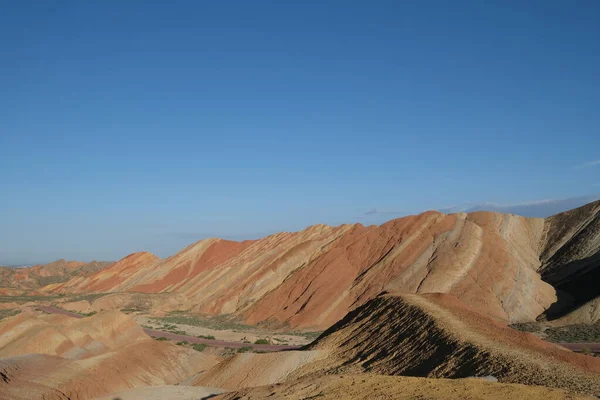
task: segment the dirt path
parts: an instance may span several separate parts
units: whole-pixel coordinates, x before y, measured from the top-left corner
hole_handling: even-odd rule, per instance
[[[164,337],[173,341],[186,341],[189,343],[205,344],[214,347],[222,347],[239,348],[250,347],[256,350],[269,352],[287,350],[297,350],[302,346],[276,345],[258,344],[234,342],[197,338],[193,336],[181,335],[158,330],[143,328],[144,332],[149,335],[156,337]],[[64,315],[75,318],[83,318],[83,316],[78,314],[50,306],[38,306],[37,308],[47,313]]]
[[[588,349],[592,352],[595,353],[600,353],[600,343],[556,343],[559,345],[568,349],[572,351],[579,352],[580,352],[587,348]]]

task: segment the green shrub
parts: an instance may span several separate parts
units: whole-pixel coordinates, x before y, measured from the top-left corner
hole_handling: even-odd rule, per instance
[[[555,342],[596,342],[600,341],[600,324],[597,323],[593,324],[576,324],[559,327],[550,327],[545,330],[548,340]]]
[[[0,310],[0,320],[4,319],[2,318],[6,318],[19,314],[21,311],[18,309],[8,309],[6,310]]]
[[[195,350],[201,352],[205,350],[207,346],[208,345],[201,343],[197,343],[199,344],[193,344],[192,347]]]
[[[536,333],[541,331],[541,325],[537,323],[533,322],[528,322],[530,323],[517,323],[509,325],[512,328],[519,331],[530,333]]]
[[[175,343],[179,346],[186,345],[189,343],[186,341],[182,341]]]
[[[216,338],[212,335],[198,335],[197,338],[200,338],[210,340],[216,340]]]
[[[167,317],[160,317],[155,319],[167,323],[173,323],[196,326],[219,330],[233,330],[237,329],[242,330],[254,329],[255,327],[240,323],[232,320],[230,316],[226,315],[213,316],[181,315],[180,312],[173,312]]]
[[[259,339],[255,341],[254,344],[270,344],[270,342],[266,339]]]
[[[253,348],[251,347],[242,347],[237,349],[237,353],[243,353],[252,352]]]
[[[161,341],[167,341],[170,340],[165,337],[154,337],[156,340]]]

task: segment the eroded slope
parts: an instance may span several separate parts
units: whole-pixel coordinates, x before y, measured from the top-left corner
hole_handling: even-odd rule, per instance
[[[177,384],[189,376],[214,366],[218,361],[217,357],[195,351],[172,344],[151,339],[127,316],[114,311],[81,319],[75,319],[59,316],[28,313],[9,318],[0,322],[0,376],[0,400],[58,399],[89,399],[105,394],[143,386]]]
[[[440,294],[422,296],[386,294],[378,297],[352,312],[324,333],[310,348],[314,350],[328,351],[330,355],[321,367],[327,371],[341,373],[369,372],[388,375],[403,375],[444,378],[493,375],[503,382],[539,385],[600,395],[600,359],[573,353],[529,334],[515,331],[497,322],[465,305],[453,296]]]
[[[533,320],[556,300],[553,288],[541,280],[537,271],[541,265],[538,256],[544,222],[540,219],[530,219],[512,215],[483,212],[447,215],[437,212],[428,212],[420,215],[396,219],[380,226],[344,225],[337,227],[316,225],[296,233],[280,233],[255,241],[233,242],[216,239],[203,240],[164,260],[158,260],[144,253],[137,253],[87,278],[76,278],[64,284],[47,286],[45,290],[52,293],[127,292],[161,293],[170,292],[185,295],[195,307],[192,311],[209,314],[228,314],[252,324],[266,322],[275,326],[317,330],[326,328],[340,319],[349,311],[365,303],[383,290],[394,290],[412,293],[444,292],[451,293],[495,318],[512,322]]]
[[[543,279],[555,287],[559,296],[559,300],[548,312],[548,317],[555,318],[575,309],[600,296],[600,288],[596,283],[600,277],[600,200],[576,209],[553,216],[546,219],[544,246],[540,256],[542,263],[541,272]],[[586,322],[582,320],[578,322]]]
[[[375,399],[404,400],[426,399],[431,400],[453,400],[458,399],[481,400],[574,400],[593,399],[587,396],[575,394],[561,390],[538,387],[529,387],[522,385],[492,383],[474,379],[449,380],[445,379],[432,379],[384,376],[368,374],[359,375],[331,375],[293,381],[281,384],[244,389],[216,396],[214,400],[257,400],[262,399],[277,400],[281,399],[290,400],[318,399],[333,400]]]

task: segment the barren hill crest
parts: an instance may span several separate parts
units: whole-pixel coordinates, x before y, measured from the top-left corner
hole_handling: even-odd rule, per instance
[[[178,293],[187,297],[195,312],[211,314],[230,314],[252,324],[261,322],[304,329],[324,329],[337,321],[347,313],[386,290],[404,293],[448,293],[495,319],[510,322],[533,321],[558,300],[555,285],[562,290],[559,315],[597,297],[600,291],[591,286],[579,294],[573,290],[570,282],[585,280],[599,273],[600,225],[600,201],[545,219],[488,212],[446,214],[431,211],[390,221],[380,226],[344,225],[336,227],[316,225],[301,231],[280,233],[257,240],[238,242],[216,239],[202,240],[163,260],[149,253],[135,253],[108,267],[88,276],[77,276],[66,282],[45,286],[44,291],[56,293],[131,292],[154,293]]]

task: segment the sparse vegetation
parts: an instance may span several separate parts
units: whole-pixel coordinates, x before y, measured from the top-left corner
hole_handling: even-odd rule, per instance
[[[126,313],[137,312],[142,311],[142,310],[135,308],[124,308],[119,311]]]
[[[84,301],[83,300],[87,301],[91,304],[96,300],[107,295],[112,294],[110,293],[93,293],[95,294],[90,294],[72,295],[69,299],[70,302]],[[59,297],[63,297],[68,296],[64,294],[60,294]]]
[[[252,352],[253,350],[253,348],[251,347],[242,347],[237,349],[237,353],[243,353]]]
[[[257,331],[266,333],[270,332],[263,326],[258,326],[247,325],[234,320],[230,315],[208,316],[190,315],[186,315],[181,311],[174,311],[169,313],[169,316],[152,318],[156,324],[161,324],[168,328],[161,328],[168,329],[175,326],[170,324],[178,324],[202,327],[215,330],[229,330],[237,332],[252,332]],[[313,332],[291,331],[280,332],[278,333],[293,336],[300,336],[312,341],[323,333],[320,331]],[[282,339],[278,341],[284,343],[289,342]]]
[[[510,327],[516,330],[524,332],[533,333],[540,333],[542,330],[541,324],[533,322],[528,322],[530,323],[519,323],[510,325]]]
[[[86,313],[81,312],[73,310],[67,310],[61,307],[57,306],[54,307],[62,309],[71,313],[77,314],[86,317],[92,316],[98,313],[96,312],[98,311],[93,311]]]
[[[152,337],[158,341],[167,341],[170,340],[165,337]]]
[[[2,295],[4,296],[0,296],[0,302],[14,302],[20,304],[29,302],[52,301],[58,298],[58,296],[6,296]]]
[[[236,352],[235,348],[227,347],[226,348],[220,349],[219,354],[221,356],[227,358],[235,356]]]
[[[17,309],[7,309],[5,310],[0,310],[0,320],[4,319],[5,318],[11,317],[20,313],[21,311]]]
[[[553,327],[543,323],[538,323],[532,322],[530,323],[513,324],[509,325],[514,329],[525,332],[532,333],[542,336],[546,340],[558,343],[574,343],[579,342],[583,343],[588,342],[600,342],[600,323],[590,324],[576,324],[559,327]]]
[[[193,326],[203,327],[216,330],[250,330],[255,329],[255,327],[247,325],[234,321],[228,315],[216,316],[198,316],[182,315],[181,312],[171,312],[169,316],[166,317],[156,318],[157,321],[165,323],[176,324],[181,324]]]
[[[256,344],[270,344],[270,342],[266,339],[258,339],[253,343]]]
[[[215,336],[211,335],[198,335],[195,337],[209,340],[216,340]]]
[[[314,340],[320,336],[323,332],[321,331],[306,332],[296,331],[292,331],[288,332],[285,332],[285,334],[295,336],[300,336],[310,340]]]
[[[187,345],[189,343],[186,341],[182,341],[175,343],[179,346]]]
[[[192,347],[195,350],[201,352],[205,350],[207,346],[206,344],[199,343],[197,344],[193,344]]]
[[[547,339],[553,342],[600,342],[600,323],[594,324],[577,324],[560,327],[554,327],[548,328],[543,332],[547,335]]]

